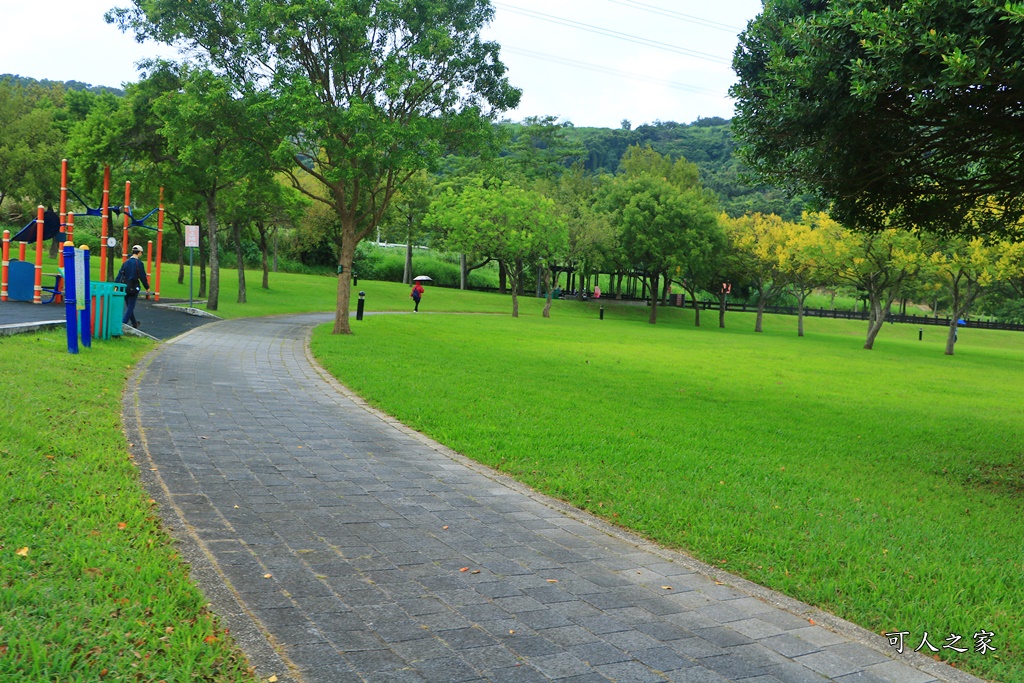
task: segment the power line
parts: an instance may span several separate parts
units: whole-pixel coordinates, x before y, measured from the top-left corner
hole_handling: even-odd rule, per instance
[[[735,35],[744,30],[742,28],[666,9],[655,5],[651,5],[637,0],[608,0],[612,3],[676,19],[727,32]]]
[[[698,87],[658,78],[619,70],[594,64],[511,46],[506,44],[502,46],[502,50],[510,53],[529,57],[549,62],[635,80],[664,86],[683,91],[701,95],[720,95],[717,91],[711,89]]]
[[[495,6],[517,14],[583,30],[598,34],[623,40],[716,63],[730,65],[732,60],[714,55],[693,50],[632,35],[534,11],[494,1]]]

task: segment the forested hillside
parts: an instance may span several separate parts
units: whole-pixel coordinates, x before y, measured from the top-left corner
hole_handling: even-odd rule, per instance
[[[711,117],[686,124],[659,121],[630,128],[628,122],[618,129],[580,127],[566,129],[567,137],[583,145],[585,152],[584,162],[588,171],[613,173],[618,170],[619,160],[630,145],[650,145],[656,152],[677,159],[681,157],[698,165],[704,186],[712,189],[719,195],[722,208],[733,217],[749,212],[775,213],[788,220],[798,220],[805,203],[800,199],[789,199],[781,190],[764,186],[752,188],[741,180],[742,166],[734,155],[734,144],[729,121],[718,117]]]
[[[14,74],[0,74],[0,81],[9,80],[12,84],[24,87],[38,86],[48,89],[58,85],[65,90],[80,91],[87,91],[96,94],[108,93],[118,96],[124,96],[125,92],[123,89],[100,85],[94,85],[75,80],[63,81],[55,81],[47,79],[37,79]]]

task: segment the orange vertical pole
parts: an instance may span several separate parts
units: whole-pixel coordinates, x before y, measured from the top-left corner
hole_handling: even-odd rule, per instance
[[[146,270],[147,274],[152,274],[152,267],[153,245],[153,241],[149,240],[147,243],[147,253]],[[147,301],[150,297],[150,292],[151,291],[147,290],[146,295]]]
[[[158,213],[157,242],[156,269],[154,274],[155,278],[154,283],[154,287],[155,301],[159,302],[160,298],[160,285],[162,265],[162,245],[163,223],[164,215],[163,198],[164,188],[160,187],[160,201]]]
[[[37,304],[41,304],[42,278],[43,243],[44,217],[45,208],[40,204],[37,209],[36,230],[36,250],[35,273],[33,299],[33,303]]]
[[[101,241],[100,258],[99,281],[104,282],[106,278],[107,246],[107,240],[109,233],[109,200],[110,178],[110,167],[105,165],[104,176],[104,186],[102,198],[101,219]]]
[[[2,241],[2,270],[0,270],[0,301],[8,301],[8,296],[9,259],[10,235],[10,230],[4,230]]]
[[[27,243],[23,241],[19,243],[19,260],[24,261],[26,260],[26,253]]]
[[[123,210],[123,246],[122,263],[126,261],[129,255],[129,247],[128,243],[129,239],[130,213],[130,203],[131,185],[130,181],[126,181],[125,190],[125,198]]]
[[[68,159],[62,159],[61,166],[60,210],[60,231],[66,233],[67,194]],[[63,247],[58,252],[58,268],[64,268]],[[65,239],[70,240],[70,236]]]

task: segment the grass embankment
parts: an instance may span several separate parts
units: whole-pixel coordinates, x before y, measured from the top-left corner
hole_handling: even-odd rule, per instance
[[[607,306],[606,320],[598,321],[594,303],[558,302],[552,320],[539,318],[539,302],[526,301],[524,317],[418,315],[367,317],[350,337],[333,336],[322,326],[313,337],[314,353],[335,376],[384,410],[468,456],[509,473],[532,486],[670,546],[684,548],[701,559],[839,615],[877,632],[909,630],[908,649],[916,648],[927,630],[930,642],[941,649],[952,632],[973,649],[975,632],[992,631],[995,650],[985,654],[942,649],[942,657],[983,676],[1017,682],[1024,676],[1024,633],[1019,629],[1024,595],[1024,529],[1019,520],[1024,484],[1024,411],[1018,390],[1024,383],[1024,334],[964,329],[954,358],[943,356],[944,332],[928,328],[921,343],[913,326],[887,325],[872,352],[862,350],[865,323],[809,318],[807,338],[795,337],[796,318],[767,315],[764,334],[753,334],[753,314],[728,314],[726,330],[717,329],[717,317],[695,330],[691,311],[665,310],[657,327],[644,324],[647,308]]]
[[[246,664],[206,608],[206,600],[191,582],[139,481],[136,465],[129,458],[121,422],[121,394],[133,366],[152,345],[145,340],[129,338],[99,343],[77,355],[68,355],[63,331],[2,338],[0,397],[0,500],[5,508],[0,520],[0,679],[34,681],[253,681]]]

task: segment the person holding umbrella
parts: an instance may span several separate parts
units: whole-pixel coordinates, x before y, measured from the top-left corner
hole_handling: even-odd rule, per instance
[[[422,284],[423,281],[428,281],[432,279],[427,276],[419,276],[413,279],[414,284],[410,295],[414,302],[414,313],[418,312],[418,308],[424,291]]]

